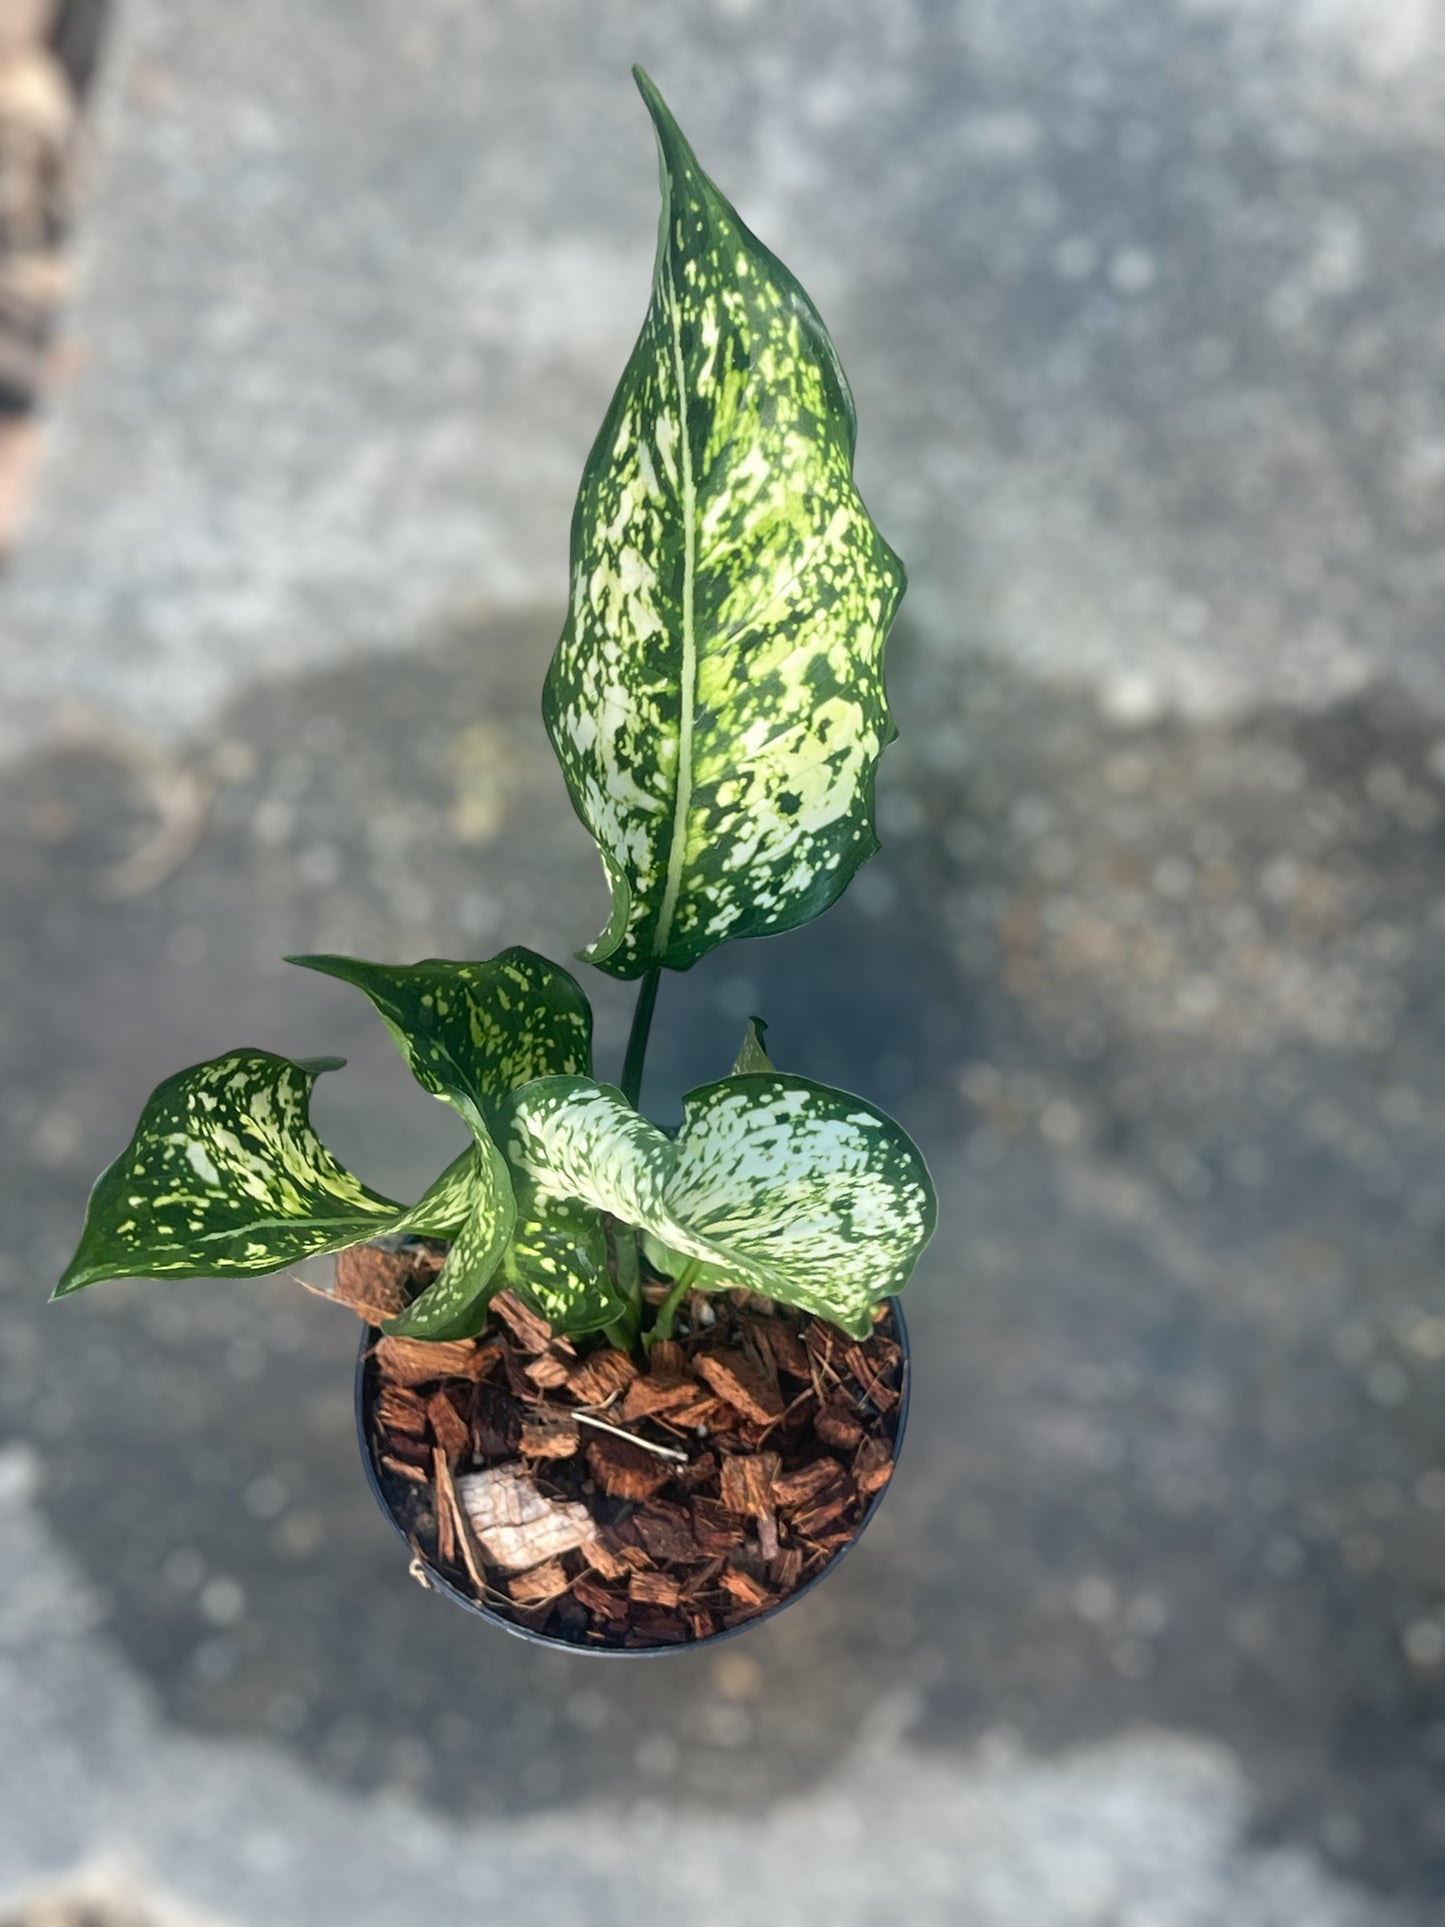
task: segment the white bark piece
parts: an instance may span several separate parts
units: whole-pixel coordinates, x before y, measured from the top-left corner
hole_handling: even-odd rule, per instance
[[[587,1544],[595,1537],[596,1525],[584,1504],[547,1498],[527,1473],[511,1466],[492,1468],[456,1479],[456,1492],[486,1559],[506,1571],[521,1572]]]

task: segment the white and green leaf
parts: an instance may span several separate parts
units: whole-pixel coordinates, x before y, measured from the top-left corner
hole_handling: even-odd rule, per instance
[[[868,516],[851,476],[857,427],[847,383],[822,319],[792,274],[755,238],[702,170],[656,89],[638,72],[661,150],[662,209],[651,308],[585,468],[573,518],[570,611],[544,687],[544,717],[576,810],[599,844],[614,899],[608,926],[585,955],[613,976],[634,977],[660,965],[684,969],[725,939],[790,929],[826,909],[874,849],[873,796],[876,761],[895,733],[881,677],[884,642],[904,586],[904,570]]]
[[[517,1198],[517,1223],[501,1262],[499,1278],[559,1331],[576,1337],[614,1322],[626,1309],[609,1271],[607,1234],[602,1217],[594,1207],[578,1200],[556,1197],[540,1200],[531,1187],[513,1174]]]
[[[525,947],[513,946],[489,960],[465,962],[431,959],[407,967],[330,955],[291,957],[288,961],[355,985],[371,1000],[421,1086],[457,1109],[474,1130],[487,1124],[513,1088],[542,1076],[591,1073],[592,1015],[585,993],[570,973]]]
[[[295,1061],[260,1050],[239,1050],[172,1075],[151,1095],[129,1146],[101,1176],[91,1195],[80,1244],[53,1295],[61,1297],[108,1278],[256,1275],[396,1229],[407,1208],[370,1190],[335,1160],[309,1124],[309,1098],[317,1075],[340,1065],[338,1058]]]
[[[937,1203],[923,1158],[901,1127],[862,1100],[801,1078],[761,1071],[730,1077],[695,1091],[684,1100],[684,1122],[672,1140],[633,1111],[619,1090],[574,1078],[544,1080],[517,1092],[508,1107],[507,1158],[539,1199],[581,1199],[641,1229],[670,1253],[699,1260],[701,1283],[742,1285],[823,1316],[859,1336],[867,1335],[873,1306],[903,1287],[934,1227]]]

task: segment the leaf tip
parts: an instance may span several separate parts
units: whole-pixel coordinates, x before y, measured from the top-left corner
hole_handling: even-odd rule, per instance
[[[652,119],[662,153],[665,167],[670,170],[689,165],[696,166],[696,161],[689,144],[659,89],[642,67],[634,63],[632,71],[635,82]]]

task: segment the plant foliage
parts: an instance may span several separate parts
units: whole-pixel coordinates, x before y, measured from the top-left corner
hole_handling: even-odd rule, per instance
[[[584,471],[573,521],[570,612],[544,687],[544,718],[576,810],[597,841],[612,891],[612,918],[585,955],[611,976],[645,978],[629,1086],[635,1096],[659,970],[684,969],[725,939],[788,930],[826,909],[872,850],[876,761],[894,732],[881,678],[884,640],[903,589],[903,569],[869,518],[851,478],[856,429],[851,395],[827,332],[807,295],[707,178],[652,83],[638,73],[661,153],[662,210],[651,306]],[[473,1141],[414,1206],[383,1198],[338,1164],[313,1132],[307,1107],[316,1076],[339,1060],[297,1061],[239,1049],[171,1077],[151,1095],[130,1145],[100,1179],[58,1297],[111,1277],[256,1275],[387,1232],[449,1239],[441,1274],[388,1329],[438,1341],[480,1329],[491,1296],[509,1286],[562,1331],[638,1336],[637,1250],[701,1290],[744,1286],[866,1334],[877,1302],[902,1287],[934,1226],[935,1199],[922,1156],[897,1124],[860,1099],[775,1068],[751,1019],[732,1074],[690,1093],[675,1137],[648,1121],[620,1089],[593,1079],[591,1009],[572,975],[516,946],[487,961],[388,965],[329,955],[291,960],[357,986],[376,1008],[421,1086],[459,1112]]]

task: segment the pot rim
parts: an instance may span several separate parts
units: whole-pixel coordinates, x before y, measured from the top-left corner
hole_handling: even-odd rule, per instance
[[[383,1335],[376,1326],[363,1328],[354,1377],[354,1410],[358,1444],[367,1481],[377,1504],[411,1558],[423,1570],[427,1589],[441,1594],[475,1616],[534,1646],[590,1658],[651,1659],[695,1652],[752,1630],[794,1605],[835,1572],[844,1558],[854,1549],[891,1488],[892,1477],[872,1496],[850,1540],[809,1580],[761,1612],[702,1638],[644,1646],[616,1646],[580,1643],[531,1630],[461,1590],[415,1548],[385,1495],[366,1428],[368,1403],[367,1366],[374,1345]],[[892,1464],[896,1472],[906,1429],[911,1389],[911,1359],[908,1332],[898,1296],[884,1300],[892,1314],[901,1351],[897,1424],[893,1440]]]

